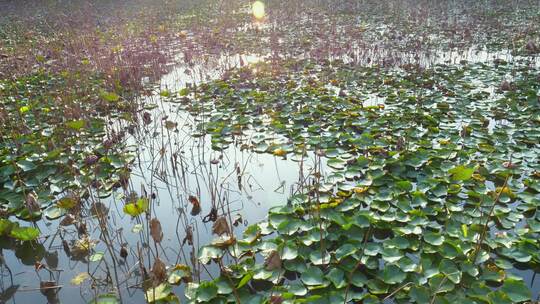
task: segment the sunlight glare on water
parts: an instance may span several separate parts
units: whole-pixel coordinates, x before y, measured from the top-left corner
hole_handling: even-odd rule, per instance
[[[263,2],[259,1],[255,1],[252,5],[252,11],[255,18],[260,20],[260,19],[264,18],[265,14],[265,6]]]

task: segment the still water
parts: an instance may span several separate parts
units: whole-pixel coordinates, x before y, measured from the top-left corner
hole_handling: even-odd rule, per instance
[[[21,303],[87,303],[97,295],[108,292],[118,292],[126,303],[144,303],[144,295],[140,288],[142,280],[141,266],[148,270],[152,267],[151,263],[157,256],[167,265],[184,264],[192,266],[196,278],[209,279],[219,271],[215,266],[205,267],[194,263],[199,247],[213,242],[212,221],[208,220],[213,210],[219,215],[225,215],[236,225],[232,228],[238,236],[246,226],[264,220],[270,207],[284,204],[299,191],[306,178],[316,171],[324,178],[331,176],[332,170],[322,161],[317,164],[317,155],[311,154],[284,157],[255,152],[249,146],[257,136],[280,144],[286,144],[288,140],[274,134],[258,134],[248,131],[234,139],[223,152],[213,150],[209,136],[199,136],[196,127],[210,118],[204,115],[192,116],[176,103],[167,101],[159,94],[165,91],[175,92],[185,87],[218,78],[229,69],[267,60],[265,56],[234,54],[210,57],[190,67],[180,63],[156,84],[146,83],[151,93],[140,97],[141,113],[147,116],[146,122],[134,130],[127,122],[111,118],[111,132],[128,131],[126,141],[133,156],[128,191],[115,191],[109,196],[101,198],[99,193],[94,193],[86,203],[90,206],[98,206],[106,216],[101,220],[88,210],[83,222],[61,227],[58,221],[41,221],[37,223],[44,236],[37,244],[12,249],[10,244],[2,244],[1,285],[0,302]],[[481,62],[495,59],[514,60],[508,53],[490,53],[482,50],[457,53],[446,52],[422,58],[426,64],[458,63],[463,60]],[[130,193],[151,197],[151,216],[139,221],[124,213],[122,207]],[[70,247],[78,240],[81,225],[88,231],[91,243],[96,242],[90,257],[78,257],[65,250],[66,244]],[[159,246],[155,246],[148,232],[149,218],[158,218],[165,236]],[[540,281],[532,270],[516,271],[530,286],[536,297],[540,288]],[[366,107],[385,103],[384,98],[372,93],[366,96]],[[176,295],[183,295],[183,286],[174,289]],[[200,210],[194,207],[193,198],[200,202]],[[127,258],[120,255],[123,247],[127,252]]]

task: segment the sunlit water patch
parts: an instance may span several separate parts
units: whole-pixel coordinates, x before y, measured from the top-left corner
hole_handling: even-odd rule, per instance
[[[478,63],[505,62],[522,61],[530,63],[531,67],[540,67],[540,56],[530,56],[514,55],[511,50],[502,50],[492,51],[485,49],[476,47],[472,47],[464,49],[455,49],[447,50],[443,49],[421,50],[410,52],[385,48],[384,46],[362,45],[354,45],[346,51],[341,50],[337,56],[330,56],[328,60],[342,60],[346,63],[351,63],[363,65],[401,66],[411,64],[419,65],[423,67],[431,67],[437,65],[457,65],[465,63],[471,64]]]

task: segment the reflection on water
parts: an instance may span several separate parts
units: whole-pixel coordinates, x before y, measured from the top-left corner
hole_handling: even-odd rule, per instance
[[[232,69],[242,67],[249,64],[260,62],[265,60],[265,56],[260,56],[256,54],[223,54],[219,56],[208,56],[202,59],[195,61],[193,66],[187,66],[182,64],[176,67],[170,72],[162,77],[160,81],[160,89],[167,89],[173,91],[177,91],[187,86],[218,78],[226,71]]]
[[[430,67],[436,65],[453,65],[465,63],[487,63],[497,61],[509,62],[516,61],[526,61],[535,67],[540,67],[540,56],[532,57],[517,56],[513,55],[511,50],[506,50],[492,51],[475,47],[463,49],[437,50],[421,51],[423,50],[407,51],[393,50],[375,45],[353,45],[349,50],[336,56],[331,56],[330,60],[341,60],[347,63],[351,63],[363,65],[376,65],[389,66],[413,64],[417,64],[423,67]]]
[[[149,123],[134,129],[124,122],[115,122],[112,127],[118,132],[123,130],[134,133],[126,139],[135,156],[127,191],[115,191],[111,197],[100,199],[97,192],[86,202],[91,205],[102,203],[108,210],[107,217],[101,221],[89,212],[80,222],[69,226],[60,226],[58,221],[43,221],[36,223],[46,236],[31,248],[3,251],[5,261],[2,265],[4,296],[17,289],[13,302],[25,303],[58,299],[71,299],[70,303],[84,303],[105,292],[116,292],[111,286],[118,285],[120,293],[132,303],[145,303],[141,289],[142,272],[150,270],[154,258],[158,256],[169,266],[180,263],[192,266],[196,278],[207,279],[217,273],[218,269],[202,267],[194,261],[199,247],[212,242],[212,222],[207,220],[214,210],[218,216],[226,215],[235,223],[234,232],[240,234],[247,225],[264,219],[270,207],[285,203],[303,182],[302,177],[311,175],[314,165],[314,156],[282,158],[265,153],[256,153],[246,149],[247,135],[241,136],[224,151],[211,150],[210,136],[194,137],[195,125],[208,118],[203,115],[194,117],[184,111],[176,104],[164,102],[158,92],[163,89],[174,90],[220,76],[223,71],[262,60],[257,56],[234,55],[215,58],[219,64],[203,65],[188,69],[181,67],[164,76],[154,95],[144,98],[142,103],[149,111]],[[165,239],[155,249],[148,233],[148,221],[135,219],[123,212],[122,207],[131,193],[151,197],[151,217],[160,219]],[[66,251],[65,244],[70,248],[81,235],[81,229],[86,230],[92,240],[99,241],[92,252],[105,253],[100,261],[88,262],[87,257],[78,258]],[[89,273],[89,278],[78,285],[71,283],[71,279],[82,273]],[[196,213],[189,196],[196,197],[202,207]],[[49,282],[52,292],[40,289],[40,282]],[[123,248],[127,249],[127,258],[122,258],[119,251]],[[9,244],[3,244],[2,248],[9,249]]]
[[[208,279],[218,272],[215,263],[208,268],[196,262],[199,247],[212,242],[212,223],[208,217],[225,215],[236,224],[233,228],[237,236],[249,224],[263,220],[272,206],[283,204],[303,186],[304,178],[317,169],[315,154],[280,157],[265,153],[254,153],[249,146],[253,135],[248,132],[237,136],[224,151],[213,151],[210,136],[196,137],[195,126],[209,119],[204,113],[195,117],[184,111],[179,104],[164,101],[160,94],[167,90],[173,92],[189,86],[220,77],[226,70],[266,60],[264,56],[235,54],[203,58],[190,65],[181,64],[162,77],[161,82],[153,88],[153,94],[141,98],[146,117],[141,127],[134,128],[127,122],[114,122],[111,127],[116,132],[127,132],[127,141],[135,157],[131,170],[131,177],[125,191],[115,191],[112,196],[101,199],[98,192],[89,197],[87,204],[94,206],[101,204],[108,209],[107,217],[99,219],[92,211],[86,211],[84,219],[74,225],[60,226],[58,221],[41,221],[37,223],[44,236],[39,243],[27,244],[25,248],[11,248],[9,244],[1,244],[4,260],[1,264],[3,291],[0,295],[0,303],[10,299],[14,303],[53,302],[57,299],[70,299],[69,303],[84,303],[105,292],[118,292],[131,303],[144,303],[144,297],[140,288],[144,272],[152,268],[153,260],[158,256],[167,265],[186,264],[191,266],[197,279]],[[133,219],[122,211],[122,207],[131,193],[151,197],[151,218],[159,218],[165,237],[159,246],[155,246],[148,232],[148,219]],[[422,58],[409,58],[429,64],[491,61],[497,58],[511,61],[517,59],[508,53],[493,53],[472,50],[461,52],[442,52]],[[86,231],[92,240],[99,240],[92,252],[104,253],[104,257],[91,262],[85,257],[81,259],[68,250]],[[375,56],[389,56],[373,49],[370,53],[352,53],[355,62],[374,60]],[[375,93],[366,93],[365,106],[385,105],[385,98]],[[529,270],[520,273],[535,291],[539,289],[540,280],[535,280],[535,273]],[[504,127],[507,121],[490,119],[487,127],[492,133],[499,127]],[[88,273],[89,278],[78,285],[70,281],[80,273]],[[323,161],[321,174],[330,180],[332,170]],[[200,210],[196,210],[189,197],[197,198],[201,205]],[[271,134],[262,134],[278,142],[286,140]],[[127,250],[127,257],[119,255],[123,247]],[[494,97],[494,88],[484,88],[491,91],[490,99]],[[51,288],[40,290],[40,282],[45,285]],[[176,290],[177,295],[182,295],[182,286]]]

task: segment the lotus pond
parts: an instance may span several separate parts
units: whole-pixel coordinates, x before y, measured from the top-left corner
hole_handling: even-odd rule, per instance
[[[310,1],[71,1],[49,0],[38,4],[28,1],[0,3],[0,303],[348,303],[538,303],[540,299],[540,25],[540,4],[535,1]]]

